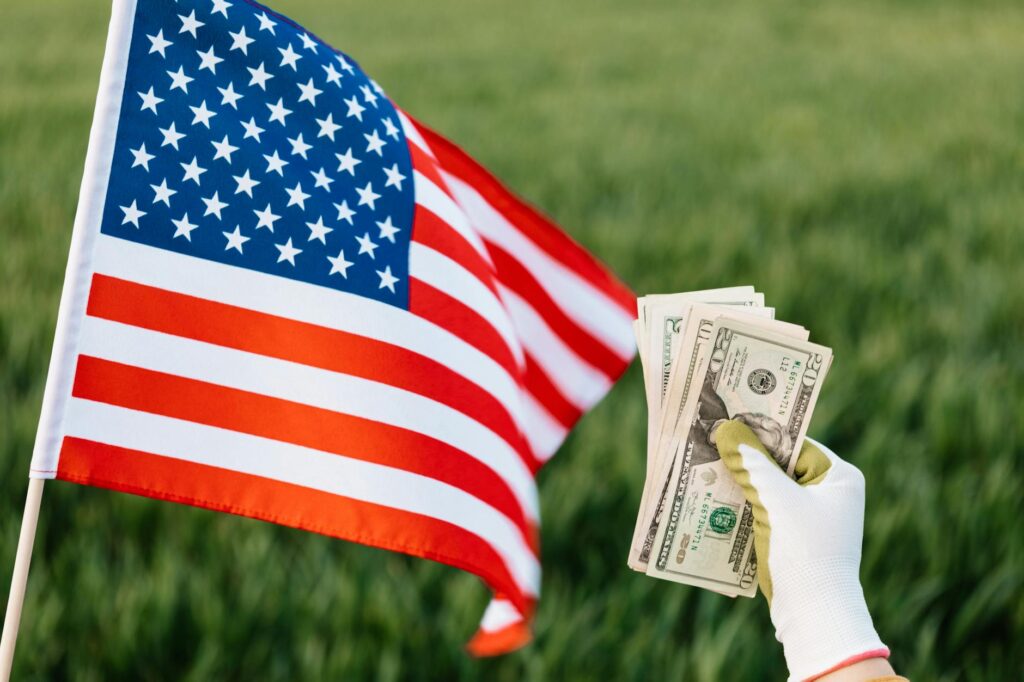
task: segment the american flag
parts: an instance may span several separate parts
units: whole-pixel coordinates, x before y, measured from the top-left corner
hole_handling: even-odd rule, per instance
[[[115,0],[54,349],[31,475],[77,482],[244,515],[444,562],[479,575],[496,594],[470,649],[485,655],[523,644],[540,585],[536,471],[552,456],[575,421],[607,392],[632,358],[633,295],[593,257],[452,144],[402,113],[356,63],[282,15],[246,0]]]

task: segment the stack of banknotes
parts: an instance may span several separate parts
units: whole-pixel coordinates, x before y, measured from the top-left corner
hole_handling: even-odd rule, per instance
[[[757,588],[752,512],[739,487],[719,457],[715,440],[716,429],[726,420],[737,419],[747,423],[783,469],[792,474],[820,389],[832,361],[831,349],[809,342],[808,329],[775,319],[774,308],[764,306],[764,296],[750,286],[640,297],[635,330],[643,370],[649,419],[646,480],[628,560],[629,567],[651,576],[705,588],[730,596],[754,596]]]

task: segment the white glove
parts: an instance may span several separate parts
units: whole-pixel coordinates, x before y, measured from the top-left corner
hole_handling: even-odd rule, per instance
[[[740,421],[723,423],[715,433],[718,450],[753,508],[759,583],[768,601],[777,639],[782,642],[791,680],[809,680],[867,658],[886,657],[890,654],[873,627],[859,579],[864,516],[865,482],[861,472],[825,447],[807,439],[796,463],[796,481],[790,479],[763,447],[751,430]]]

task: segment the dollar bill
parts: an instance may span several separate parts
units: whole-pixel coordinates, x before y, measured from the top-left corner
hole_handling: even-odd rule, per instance
[[[734,596],[753,596],[756,592],[756,561],[753,551],[752,511],[741,490],[719,458],[714,432],[722,422],[737,418],[749,424],[781,466],[791,473],[826,373],[831,363],[831,350],[790,335],[795,331],[775,322],[720,316],[711,325],[702,359],[691,377],[691,386],[680,422],[684,427],[685,438],[679,438],[663,501],[664,511],[657,524],[646,570],[650,576],[703,587]]]
[[[658,460],[656,449],[666,395],[691,306],[698,302],[714,302],[720,305],[753,309],[763,302],[763,296],[750,285],[709,290],[644,297],[638,300],[638,319],[634,325],[644,377],[648,410],[648,438],[647,465],[641,509],[649,496],[650,481]],[[637,552],[633,549],[643,529],[638,519],[627,564],[635,570],[645,570],[637,561]]]
[[[665,498],[670,482],[669,477],[676,459],[681,434],[678,428],[679,420],[689,395],[695,373],[704,359],[715,320],[731,307],[719,304],[692,304],[689,309],[680,347],[680,352],[669,380],[667,395],[660,413],[660,430],[654,437],[649,433],[649,439],[654,438],[653,457],[649,446],[647,476],[627,565],[634,570],[645,572],[665,503]],[[762,317],[769,322],[774,316],[774,309],[747,307],[741,317],[751,324],[759,324]],[[807,331],[796,325],[778,322],[774,328],[801,338],[807,339]]]

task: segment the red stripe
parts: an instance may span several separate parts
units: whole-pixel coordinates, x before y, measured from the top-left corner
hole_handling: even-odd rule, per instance
[[[562,339],[566,346],[587,363],[614,381],[629,363],[614,353],[571,320],[552,299],[546,290],[518,260],[496,245],[488,243],[488,247],[497,271],[499,280],[506,286],[526,301],[544,320],[554,333]]]
[[[61,449],[57,475],[59,479],[250,517],[437,561],[471,572],[481,577],[493,590],[505,593],[519,608],[531,610],[533,601],[521,592],[499,554],[480,537],[452,524],[413,513],[261,477],[66,436]]]
[[[366,419],[253,393],[86,356],[79,356],[72,394],[77,397],[276,440],[395,468],[439,480],[465,491],[497,509],[516,523],[527,542],[536,549],[535,532],[511,490],[502,478],[481,462],[446,443],[415,432]]]
[[[96,274],[93,278],[88,307],[89,315],[174,335],[303,364],[395,386],[448,405],[490,429],[516,450],[525,461],[532,461],[530,450],[507,408],[491,394],[455,371],[429,358],[394,345],[348,333]]]
[[[524,380],[525,387],[538,403],[542,405],[551,416],[568,430],[575,424],[582,415],[582,411],[566,399],[543,370],[532,357],[529,353],[527,353]]]
[[[436,161],[432,158],[414,142],[411,139],[407,138],[413,168],[421,173],[437,185],[440,190],[448,194],[448,189],[437,168]]]
[[[518,363],[505,340],[489,322],[475,311],[451,296],[414,277],[410,277],[409,286],[409,311],[449,331],[496,361],[514,377],[519,375]]]
[[[472,186],[518,230],[555,260],[561,263],[600,290],[629,315],[636,317],[636,295],[585,249],[550,220],[511,193],[500,181],[457,146],[420,123],[413,121],[434,154],[440,167]]]
[[[415,209],[412,238],[416,242],[445,255],[463,267],[472,274],[498,297],[494,269],[468,241],[446,222],[422,205],[417,204]]]
[[[530,642],[533,637],[531,629],[525,621],[518,621],[495,631],[489,631],[479,630],[467,645],[467,649],[472,656],[479,657],[486,657],[504,654],[521,648]]]

